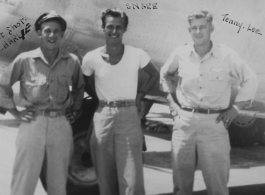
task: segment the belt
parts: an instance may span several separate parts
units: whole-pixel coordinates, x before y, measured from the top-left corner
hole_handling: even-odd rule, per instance
[[[225,111],[225,109],[219,110],[206,109],[200,108],[194,108],[180,107],[181,109],[187,111],[197,113],[208,114],[223,113],[221,112]]]
[[[100,101],[99,103],[99,107],[124,107],[135,106],[136,104],[135,105],[135,100],[130,100],[126,101],[126,100],[124,101]]]
[[[41,116],[45,116],[53,118],[63,116],[65,115],[65,110],[59,110],[61,111],[53,110],[54,111],[48,110],[36,110],[36,114]]]

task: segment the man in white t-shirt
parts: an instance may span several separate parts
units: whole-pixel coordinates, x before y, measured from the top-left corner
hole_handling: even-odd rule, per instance
[[[96,94],[99,100],[99,106],[93,117],[94,127],[90,142],[92,157],[98,179],[99,187],[101,195],[141,195],[145,194],[143,178],[142,155],[142,147],[143,137],[138,114],[141,109],[141,101],[143,97],[154,85],[158,79],[159,75],[146,52],[141,49],[122,44],[122,39],[123,35],[126,31],[128,23],[128,18],[126,14],[117,9],[109,9],[102,13],[102,27],[105,34],[106,45],[86,54],[83,60],[82,68],[84,75],[88,76],[86,80],[89,83],[90,76],[94,75],[95,81]],[[150,77],[137,93],[138,71],[141,67]],[[91,86],[86,88],[89,94],[94,94]]]

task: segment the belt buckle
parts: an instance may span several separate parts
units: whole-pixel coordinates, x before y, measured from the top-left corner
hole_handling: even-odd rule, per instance
[[[117,107],[118,106],[118,102],[116,101],[113,102],[113,107]]]
[[[55,111],[50,111],[49,113],[49,117],[53,118],[57,116],[57,112]]]

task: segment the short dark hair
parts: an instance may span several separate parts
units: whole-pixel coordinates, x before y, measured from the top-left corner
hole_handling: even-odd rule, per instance
[[[188,17],[188,21],[190,25],[192,23],[190,22],[194,19],[197,19],[204,18],[208,21],[206,22],[212,23],[213,17],[211,13],[207,10],[196,10],[192,12],[191,12]]]
[[[58,14],[54,11],[49,11],[51,12],[47,12],[39,16],[34,25],[35,25],[35,31],[37,31],[41,29],[41,24],[48,21],[54,21],[58,22],[61,26],[61,30],[64,32],[66,30],[67,26],[67,24],[65,20]]]
[[[127,28],[129,21],[128,17],[125,12],[123,12],[117,8],[113,8],[115,9],[107,9],[106,11],[102,12],[101,21],[102,19],[102,28],[105,28],[106,22],[106,18],[107,16],[118,17],[122,18],[124,20],[124,24],[125,28]]]

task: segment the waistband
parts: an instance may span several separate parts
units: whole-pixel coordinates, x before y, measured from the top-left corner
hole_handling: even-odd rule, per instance
[[[198,108],[194,108],[180,107],[181,109],[187,111],[197,113],[206,114],[210,114],[221,113],[225,111],[225,109],[217,110],[208,109]]]
[[[60,111],[55,110],[51,111],[52,110],[36,110],[36,114],[41,116],[45,116],[53,118],[63,116],[65,116],[65,110],[58,110]]]
[[[100,101],[99,103],[99,107],[127,107],[134,106],[136,105],[135,100],[121,100],[117,101]]]

